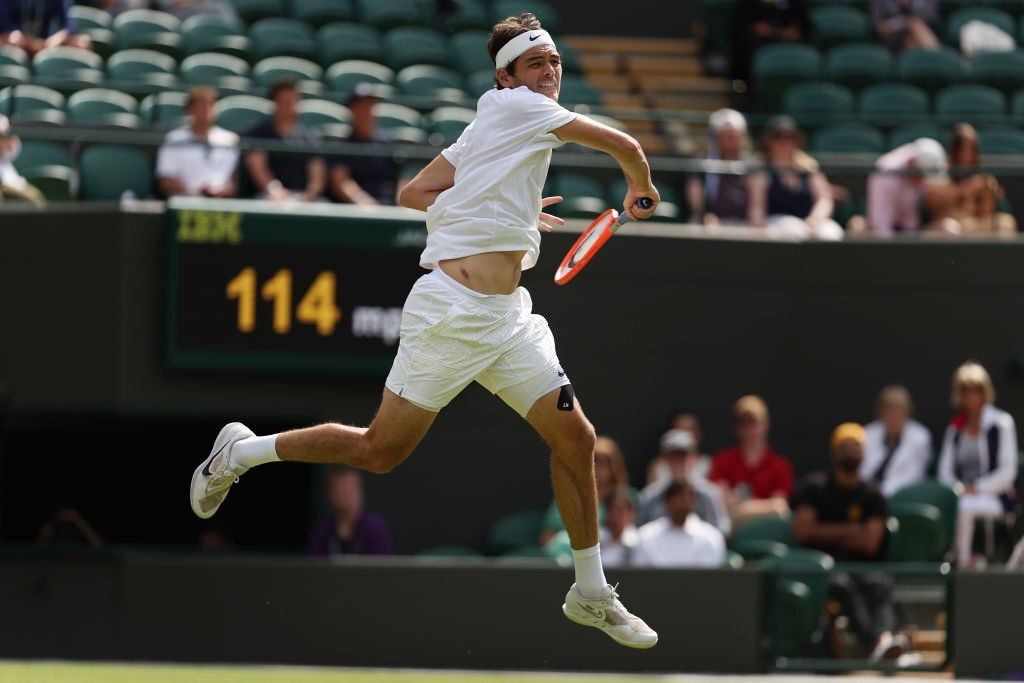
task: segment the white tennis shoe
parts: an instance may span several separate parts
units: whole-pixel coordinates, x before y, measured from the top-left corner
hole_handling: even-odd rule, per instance
[[[197,467],[192,477],[190,491],[190,503],[195,514],[202,519],[208,519],[215,514],[226,497],[231,487],[249,468],[231,461],[231,450],[236,443],[244,439],[255,436],[251,430],[241,423],[235,422],[227,425],[220,431],[214,443],[210,456]]]
[[[580,594],[575,583],[568,592],[562,608],[566,617],[577,624],[594,627],[603,631],[616,642],[623,646],[640,649],[652,648],[658,641],[658,634],[642,620],[629,612],[622,604],[616,591],[617,586],[606,586],[604,595],[597,599],[587,599]]]

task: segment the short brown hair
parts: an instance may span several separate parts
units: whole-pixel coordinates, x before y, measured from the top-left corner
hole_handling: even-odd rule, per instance
[[[196,86],[189,90],[186,102],[186,108],[190,108],[196,101],[208,101],[211,105],[217,103],[217,93],[214,88],[207,86]]]
[[[541,23],[533,13],[525,12],[517,16],[510,16],[493,26],[487,45],[489,56],[496,65],[496,58],[498,53],[510,40],[523,33],[542,29]],[[506,67],[510,75],[514,74],[515,60]],[[495,79],[495,83],[498,89],[504,87]]]

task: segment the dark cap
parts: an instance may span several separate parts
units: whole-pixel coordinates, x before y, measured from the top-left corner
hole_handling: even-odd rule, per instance
[[[768,139],[776,136],[780,134],[799,135],[799,130],[795,121],[792,117],[785,115],[780,115],[769,120],[765,126],[763,133],[763,138]]]

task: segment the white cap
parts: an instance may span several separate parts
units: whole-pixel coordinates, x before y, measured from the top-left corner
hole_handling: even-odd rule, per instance
[[[929,138],[919,138],[913,142],[913,154],[916,170],[926,175],[937,176],[944,175],[948,169],[948,162],[945,150],[939,142]]]
[[[745,117],[739,112],[733,109],[723,108],[712,113],[709,118],[709,127],[712,132],[718,132],[722,130],[729,129],[737,130],[742,133],[747,131],[747,123]]]
[[[675,429],[667,432],[661,437],[660,446],[660,453],[676,452],[680,451],[689,453],[695,451],[696,447],[696,441],[692,433],[687,430]]]

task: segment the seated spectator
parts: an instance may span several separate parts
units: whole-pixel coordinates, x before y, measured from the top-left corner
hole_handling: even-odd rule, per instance
[[[778,116],[769,121],[762,137],[762,144],[765,166],[764,170],[750,174],[749,223],[755,227],[764,227],[770,235],[803,239],[842,240],[844,230],[832,219],[834,200],[831,186],[815,160],[800,149],[800,135],[794,120],[787,116]]]
[[[810,23],[803,0],[738,0],[734,9],[731,36],[732,55],[731,66],[733,79],[749,84],[752,57],[761,46],[777,42],[800,42],[808,38]]]
[[[667,425],[669,430],[678,430],[687,431],[693,437],[697,454],[697,461],[694,471],[706,479],[710,468],[710,456],[701,452],[702,431],[699,419],[696,414],[688,410],[679,410],[672,414]],[[648,466],[646,484],[651,484],[657,481],[672,478],[672,469],[660,454],[651,460]]]
[[[307,202],[322,201],[326,177],[325,165],[323,159],[308,152],[290,152],[254,150],[246,155],[246,167],[258,191],[256,196],[274,201],[296,201]],[[302,95],[293,81],[284,80],[276,83],[271,87],[270,98],[274,103],[275,110],[271,118],[249,132],[249,137],[287,143],[306,148],[314,146],[318,140],[315,134],[298,121],[298,104]]]
[[[887,237],[898,231],[924,231],[958,234],[961,226],[954,220],[940,217],[945,211],[941,206],[949,196],[948,165],[945,151],[939,143],[928,138],[921,138],[898,147],[879,158],[867,182],[867,199],[868,229],[877,235]],[[938,217],[926,223],[922,218],[923,213]]]
[[[784,516],[789,512],[788,500],[793,491],[794,477],[790,461],[773,450],[768,441],[770,425],[768,409],[763,399],[752,394],[738,399],[732,410],[732,419],[738,444],[720,451],[713,457],[709,479],[720,487],[726,506],[736,526],[751,518],[771,515]]]
[[[724,536],[717,528],[703,521],[694,513],[695,491],[690,483],[684,480],[671,483],[665,493],[666,515],[640,527],[634,563],[638,566],[663,567],[718,567],[725,563],[726,549]]]
[[[870,7],[871,20],[880,41],[890,50],[895,53],[905,49],[933,49],[939,47],[940,43],[936,35],[935,27],[939,20],[938,0],[872,0]]]
[[[395,201],[396,170],[391,158],[378,156],[364,156],[352,155],[332,166],[330,174],[331,195],[337,202],[366,206],[393,205]],[[346,142],[387,144],[387,139],[377,133],[374,109],[376,98],[371,87],[361,83],[355,90],[348,104],[352,114],[352,132]]]
[[[706,172],[688,179],[686,186],[687,199],[694,222],[699,221],[710,228],[720,225],[746,225],[749,213],[748,198],[749,193],[747,176],[740,174]],[[709,117],[709,147],[706,159],[711,162],[750,162],[744,155],[748,125],[742,114],[732,109],[719,109]]]
[[[887,502],[879,490],[861,479],[860,472],[866,438],[864,430],[859,424],[847,423],[836,428],[831,439],[833,471],[830,476],[820,473],[809,476],[793,498],[793,533],[800,545],[825,552],[840,562],[876,562],[883,559],[886,532]],[[894,615],[892,600],[892,583],[888,576],[878,573],[834,573],[830,580],[830,593],[840,604],[864,650],[874,660],[898,656],[905,643],[905,639],[893,637]]]
[[[0,45],[9,44],[20,48],[33,55],[43,49],[62,45],[90,49],[91,41],[88,35],[76,33],[77,27],[69,15],[68,9],[72,4],[71,0],[34,0],[30,2],[22,2],[15,0],[4,0],[0,5]]]
[[[939,464],[938,474],[940,481],[957,489],[960,493],[956,534],[956,549],[959,566],[967,569],[974,565],[973,542],[975,519],[999,517],[1012,508],[1015,493],[1014,488],[1018,465],[1017,433],[1013,416],[994,406],[995,392],[989,375],[983,366],[970,360],[958,368],[953,376],[952,401],[956,413],[945,433]]]
[[[642,524],[666,515],[665,494],[673,481],[686,480],[693,485],[695,497],[694,510],[698,517],[727,534],[731,527],[731,521],[722,501],[720,491],[696,471],[699,457],[696,447],[696,442],[689,431],[675,429],[667,432],[661,437],[660,456],[668,467],[669,476],[656,481],[642,490],[639,518]]]
[[[18,171],[13,163],[21,151],[21,142],[19,137],[11,134],[9,121],[6,116],[0,114],[0,202],[6,199],[25,200],[39,206],[45,205],[45,200],[41,192],[27,181]]]
[[[195,87],[189,93],[186,109],[189,116],[188,125],[169,131],[158,153],[156,172],[160,193],[167,197],[178,195],[200,195],[210,197],[232,197],[235,193],[239,138],[237,134],[214,125],[215,119],[216,90],[208,87]]]
[[[308,546],[310,554],[325,556],[332,555],[392,555],[392,534],[388,522],[380,515],[364,509],[364,495],[361,475],[358,470],[343,466],[332,466],[328,472],[327,489],[330,512],[313,527]]]
[[[597,436],[594,455],[595,465],[595,474],[599,505],[599,524],[605,524],[607,501],[616,490],[623,487],[629,487],[629,478],[622,451],[614,440],[606,436]],[[553,500],[544,518],[539,538],[539,544],[544,547],[557,534],[565,529],[557,504]]]
[[[1005,192],[994,176],[977,172],[980,162],[980,148],[977,133],[973,126],[967,123],[960,123],[953,126],[949,147],[950,162],[956,171],[952,183],[955,194],[950,211],[951,217],[959,223],[963,234],[996,234],[1010,236],[1017,234],[1017,222],[1011,214],[998,210],[998,202],[1005,197]]]
[[[636,523],[636,512],[635,491],[627,486],[615,490],[606,503],[607,509],[606,522],[600,531],[600,543],[603,566],[610,567],[628,566],[634,563],[634,558],[639,538]]]
[[[930,433],[923,425],[912,419],[914,406],[909,392],[902,386],[893,385],[883,388],[876,403],[876,420],[865,427],[866,441],[860,475],[863,480],[876,486],[888,498],[898,491],[919,482],[925,478],[932,458],[932,442]]]

